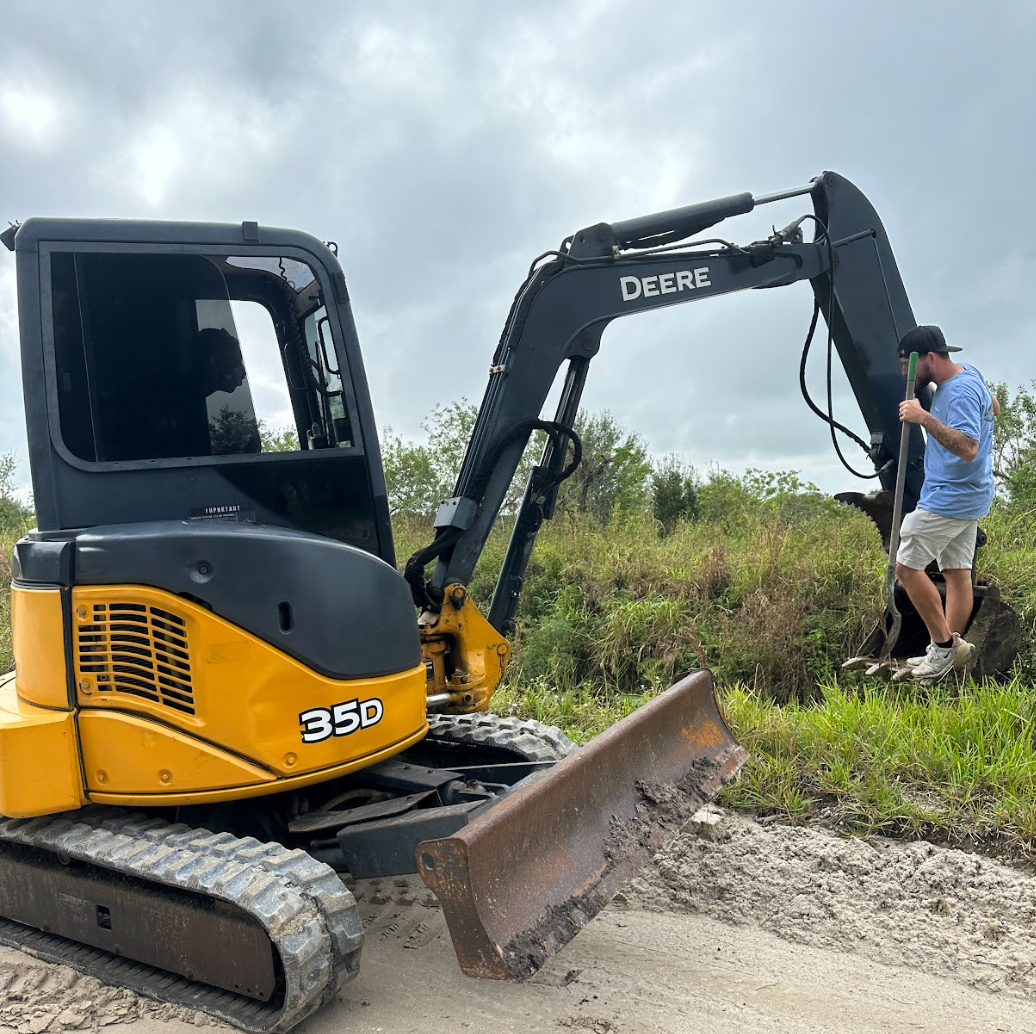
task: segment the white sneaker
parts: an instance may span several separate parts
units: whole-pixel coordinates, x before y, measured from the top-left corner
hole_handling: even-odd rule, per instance
[[[934,643],[930,643],[924,656],[917,665],[911,669],[913,677],[931,681],[936,681],[953,670],[956,650],[956,644],[943,648]]]
[[[954,633],[954,656],[953,669],[958,670],[963,670],[974,664],[975,645],[964,639],[959,633]],[[926,659],[927,654],[919,656],[906,658],[905,663],[907,667],[913,669],[919,666]]]

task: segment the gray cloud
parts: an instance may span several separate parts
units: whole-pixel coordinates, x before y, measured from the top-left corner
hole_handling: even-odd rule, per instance
[[[929,2],[823,6],[758,2],[718,5],[624,2],[274,3],[260,0],[165,4],[7,1],[0,9],[0,148],[0,217],[57,214],[258,221],[297,227],[340,242],[379,421],[413,436],[433,404],[482,395],[489,360],[506,312],[531,258],[579,228],[745,190],[759,193],[804,182],[828,167],[849,176],[869,194],[887,225],[918,319],[942,323],[989,377],[1016,386],[1036,376],[1028,287],[1036,262],[1030,189],[1036,166],[1027,120],[1034,99],[1029,64],[1036,33],[1036,7],[1018,3],[963,9]],[[812,302],[807,286],[731,298],[619,322],[608,330],[586,392],[586,406],[607,409],[660,452],[680,449],[696,464],[796,466],[831,490],[851,486],[832,466],[827,432],[799,400],[796,370]],[[12,262],[0,255],[0,447],[25,453],[15,355]],[[749,242],[801,212],[793,200],[725,225],[722,233]],[[842,388],[835,405],[840,418],[862,430],[851,396]]]

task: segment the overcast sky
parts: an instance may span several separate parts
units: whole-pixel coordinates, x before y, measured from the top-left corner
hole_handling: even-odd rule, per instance
[[[989,379],[1027,386],[1036,376],[1036,215],[1033,129],[1036,2],[672,2],[608,0],[401,2],[197,2],[0,0],[0,225],[34,215],[106,216],[264,223],[301,229],[340,243],[378,422],[412,438],[435,403],[481,398],[498,333],[531,258],[578,229],[743,191],[761,194],[801,184],[828,168],[847,176],[866,192],[884,220],[918,321],[939,323]],[[796,385],[798,361],[813,302],[804,282],[778,291],[744,293],[615,322],[591,370],[583,406],[608,410],[659,454],[677,450],[692,464],[793,469],[831,491],[861,486],[839,468],[823,424],[808,412]],[[27,479],[12,255],[0,250],[0,451],[16,451]],[[802,197],[723,223],[723,235],[746,244],[809,209]],[[867,436],[851,395],[844,387],[836,397],[836,416]],[[820,348],[810,385],[822,395]]]

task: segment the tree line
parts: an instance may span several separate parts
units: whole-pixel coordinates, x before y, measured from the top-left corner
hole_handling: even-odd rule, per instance
[[[622,427],[608,410],[594,413],[580,413],[574,426],[583,446],[582,461],[559,491],[557,512],[584,515],[602,524],[622,515],[651,514],[667,532],[681,520],[725,519],[741,497],[780,502],[782,509],[792,511],[804,500],[822,496],[817,487],[792,472],[776,473],[753,470],[737,476],[714,466],[701,473],[675,453],[652,459],[644,439]],[[392,515],[431,518],[442,499],[450,498],[477,415],[477,405],[464,399],[435,407],[422,424],[425,441],[409,441],[388,427],[382,437],[382,455]],[[1036,383],[1011,392],[1003,382],[990,384],[1002,407],[994,430],[993,459],[1000,505],[1013,509],[1036,510]],[[21,498],[15,484],[16,457],[10,452],[0,455],[0,529],[13,529],[32,523],[32,504]],[[520,503],[531,468],[541,456],[543,435],[536,432],[526,450],[504,505],[504,513],[513,513]],[[260,420],[259,428],[263,452],[297,450],[297,433],[292,428],[272,428]]]
[[[579,414],[574,426],[582,444],[582,461],[558,492],[557,512],[584,515],[602,524],[627,514],[651,514],[667,532],[680,520],[719,519],[738,495],[790,505],[795,498],[820,497],[819,489],[793,472],[774,473],[751,469],[739,476],[715,467],[700,472],[675,453],[652,459],[646,442],[636,433],[628,431],[607,411]],[[477,417],[477,406],[464,399],[435,407],[421,425],[426,437],[423,441],[408,440],[387,427],[382,438],[382,454],[392,514],[430,518],[442,500],[450,497]],[[1002,407],[995,426],[993,454],[1000,504],[1010,507],[1036,508],[1036,381],[1012,394],[1004,383],[990,384]],[[541,456],[543,435],[535,433],[527,448],[504,505],[505,514],[517,510],[531,469]]]
[[[580,513],[604,524],[615,517],[656,508],[658,516],[670,524],[682,517],[692,516],[697,507],[695,471],[674,454],[654,462],[642,437],[623,428],[608,411],[579,414],[574,426],[582,446],[582,460],[558,491],[557,512]],[[382,453],[391,513],[421,518],[433,515],[441,501],[451,496],[477,416],[477,405],[463,400],[435,407],[421,425],[427,437],[422,443],[408,440],[387,428],[382,441]],[[541,457],[544,435],[535,431],[524,454],[504,504],[504,513],[513,513],[520,504],[531,469]]]

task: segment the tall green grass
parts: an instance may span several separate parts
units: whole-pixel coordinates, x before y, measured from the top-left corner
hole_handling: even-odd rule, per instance
[[[591,685],[599,696],[634,696],[657,690],[695,666],[708,666],[722,684],[747,683],[758,696],[782,702],[820,698],[824,684],[838,677],[841,663],[858,649],[883,612],[886,557],[873,524],[857,510],[823,500],[799,499],[796,506],[745,505],[718,519],[680,523],[672,535],[663,535],[656,521],[636,517],[604,526],[572,518],[554,520],[541,531],[525,580],[511,678],[524,685],[546,684],[564,692]],[[997,511],[983,522],[990,539],[980,554],[979,572],[997,584],[1021,620],[1024,640],[1016,671],[1025,679],[1036,677],[1036,514]],[[488,603],[506,544],[507,529],[495,531],[469,589],[480,604]],[[429,528],[408,521],[399,525],[399,554],[404,557],[428,540]]]
[[[10,593],[12,552],[14,545],[31,525],[31,519],[27,515],[23,521],[11,521],[5,525],[0,525],[0,674],[10,671],[14,664],[10,622]]]
[[[857,686],[825,685],[822,704],[775,707],[741,684],[726,688],[726,713],[739,741],[752,755],[739,781],[726,789],[724,797],[729,805],[833,825],[856,832],[929,838],[959,844],[1030,853],[1036,844],[1036,698],[1030,684],[1017,677],[1004,683],[949,683],[932,687],[867,683]]]
[[[645,516],[602,527],[569,517],[543,528],[525,579],[513,676],[524,684],[549,683],[565,691],[590,683],[606,695],[637,695],[664,687],[692,668],[709,666],[723,682],[746,681],[763,695],[779,700],[813,698],[821,681],[833,677],[841,662],[861,643],[881,613],[884,560],[874,526],[858,511],[827,503],[791,518],[767,509],[742,512],[732,521],[682,522],[671,535],[662,535],[658,524]],[[488,600],[506,541],[502,534],[492,537],[470,588],[476,601]],[[412,527],[401,538],[412,541]]]

